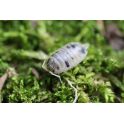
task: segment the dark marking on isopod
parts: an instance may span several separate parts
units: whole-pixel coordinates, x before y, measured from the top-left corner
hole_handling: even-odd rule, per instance
[[[57,70],[61,69],[58,67],[60,66],[55,67],[57,68]]]
[[[71,66],[69,65],[68,61],[65,61],[66,67],[67,67]]]
[[[81,50],[81,53],[85,54],[83,53],[85,53],[85,49],[83,47]]]
[[[69,44],[67,47],[68,48],[70,48]]]
[[[71,47],[74,48],[77,46],[75,44],[71,44]]]
[[[56,51],[55,54],[56,54],[60,51]]]
[[[72,60],[75,58],[71,57]]]

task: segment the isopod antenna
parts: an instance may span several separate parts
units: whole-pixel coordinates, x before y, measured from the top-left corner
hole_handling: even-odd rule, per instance
[[[73,87],[73,89],[75,93],[75,99],[74,97],[73,103],[76,103],[78,98],[78,95],[77,90],[72,84],[72,82],[67,79],[66,80],[70,86],[72,89]]]

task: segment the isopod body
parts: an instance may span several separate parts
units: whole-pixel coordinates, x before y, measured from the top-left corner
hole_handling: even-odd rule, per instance
[[[70,43],[69,43],[63,47],[59,49],[53,54],[51,55],[47,61],[47,69],[55,74],[59,74],[63,72],[65,72],[70,69],[74,67],[84,60],[85,56],[86,58],[87,52],[88,44],[83,44],[76,42],[72,42]]]

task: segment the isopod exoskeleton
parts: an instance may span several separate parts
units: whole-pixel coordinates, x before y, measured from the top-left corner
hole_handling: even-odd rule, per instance
[[[47,69],[54,73],[55,74],[59,74],[63,72],[65,72],[70,69],[74,67],[84,60],[85,56],[86,58],[87,52],[88,44],[83,44],[75,42],[71,42],[73,43],[70,43],[66,45],[58,50],[52,55],[50,57],[47,61]]]

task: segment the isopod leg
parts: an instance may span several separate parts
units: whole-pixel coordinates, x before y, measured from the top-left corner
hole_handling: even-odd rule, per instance
[[[60,82],[61,84],[62,82],[61,77],[60,76],[53,73],[54,72],[49,71],[50,74],[58,78],[59,78]]]
[[[71,87],[72,88],[74,89],[75,94],[75,98],[73,102],[74,103],[76,103],[78,98],[77,90],[72,84],[72,82],[66,79],[68,83]]]
[[[45,59],[42,65],[42,68],[47,71],[48,71],[45,67],[46,60]]]

